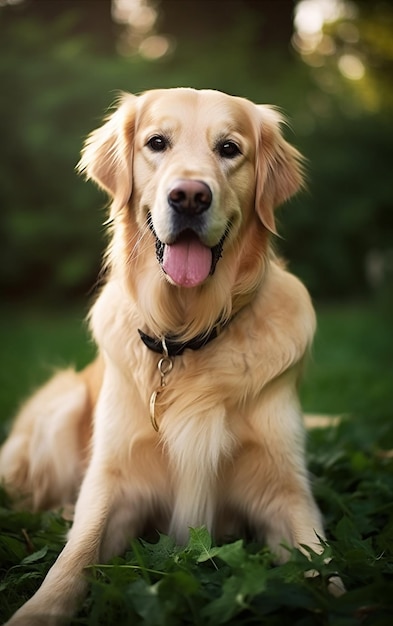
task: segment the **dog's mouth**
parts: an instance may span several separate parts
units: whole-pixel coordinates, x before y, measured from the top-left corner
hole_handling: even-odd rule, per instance
[[[209,276],[213,275],[217,264],[222,255],[223,247],[226,238],[229,232],[229,225],[225,230],[224,234],[216,246],[210,247],[206,246],[192,229],[187,229],[180,233],[172,243],[164,243],[158,238],[153,226],[150,214],[147,222],[156,240],[156,253],[157,259],[164,272],[173,283],[179,286],[191,288],[201,285]]]

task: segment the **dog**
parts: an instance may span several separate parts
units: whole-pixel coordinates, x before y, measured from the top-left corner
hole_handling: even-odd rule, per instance
[[[68,370],[58,373],[22,409],[0,454],[0,473],[11,494],[22,494],[35,510],[76,501],[75,518],[65,547],[35,595],[7,622],[11,626],[57,623],[74,612],[87,587],[83,568],[123,552],[129,538],[140,534],[148,523],[182,543],[186,541],[190,527],[206,526],[217,538],[240,532],[245,524],[270,547],[279,562],[289,558],[285,545],[322,551],[323,528],[320,513],[312,495],[304,456],[304,431],[297,387],[317,323],[307,288],[287,270],[275,253],[271,241],[276,232],[275,209],[303,186],[302,156],[281,135],[282,117],[275,108],[211,90],[175,89],[149,91],[138,96],[124,93],[115,112],[87,139],[78,169],[107,192],[112,200],[109,221],[111,239],[105,258],[105,283],[89,315],[91,331],[98,347],[98,358],[81,373]]]

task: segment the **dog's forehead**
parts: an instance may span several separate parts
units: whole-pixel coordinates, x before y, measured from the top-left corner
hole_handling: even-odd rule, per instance
[[[156,90],[146,92],[141,98],[139,119],[144,126],[149,125],[166,126],[178,130],[191,127],[201,127],[214,130],[216,128],[230,132],[249,133],[255,125],[256,109],[254,104],[245,99],[228,95],[218,91],[208,90],[180,89]]]

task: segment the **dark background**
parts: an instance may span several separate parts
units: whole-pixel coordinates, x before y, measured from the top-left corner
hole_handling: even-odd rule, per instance
[[[290,261],[291,268],[303,278],[315,299],[372,299],[389,309],[392,304],[393,250],[393,183],[392,178],[393,124],[393,5],[387,1],[249,0],[127,0],[122,18],[115,0],[0,0],[0,199],[1,213],[0,280],[2,296],[7,303],[21,304],[39,302],[47,306],[76,302],[90,294],[99,270],[101,253],[104,246],[105,197],[78,177],[74,170],[85,135],[100,123],[119,90],[138,92],[154,87],[189,86],[213,88],[279,106],[290,120],[286,135],[308,158],[309,189],[279,211],[280,249]],[[133,18],[130,10],[140,7]]]

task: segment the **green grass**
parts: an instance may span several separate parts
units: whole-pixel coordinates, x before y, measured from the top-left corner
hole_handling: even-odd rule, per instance
[[[393,406],[393,387],[392,383],[393,359],[393,342],[392,319],[389,315],[369,306],[352,306],[321,308],[318,312],[318,328],[312,357],[307,371],[302,389],[302,400],[305,411],[351,415],[366,414],[392,416]]]
[[[51,376],[55,370],[73,365],[79,369],[89,362],[94,354],[95,350],[88,333],[83,309],[78,310],[46,313],[35,309],[27,312],[10,310],[0,315],[0,343],[1,347],[0,360],[0,423],[4,423],[12,417],[21,402],[39,385]]]
[[[315,495],[324,514],[329,541],[325,554],[334,557],[328,566],[320,556],[312,555],[313,567],[321,573],[317,579],[303,577],[311,564],[295,550],[288,564],[273,568],[270,553],[262,546],[235,541],[223,546],[215,546],[204,529],[194,529],[188,546],[179,548],[167,537],[161,536],[155,544],[137,540],[130,543],[129,551],[106,566],[96,565],[89,573],[91,583],[89,595],[72,625],[145,624],[155,626],[238,624],[314,626],[389,626],[393,621],[393,460],[386,452],[393,448],[393,337],[390,320],[368,307],[326,307],[319,311],[319,329],[312,358],[302,390],[302,401],[307,412],[344,415],[344,419],[338,427],[316,430],[309,433],[308,457]],[[0,391],[1,420],[4,425],[27,393],[51,373],[52,368],[74,363],[79,367],[84,365],[94,352],[81,323],[82,313],[47,315],[9,312],[1,318]],[[61,548],[68,523],[56,512],[34,515],[24,512],[13,512],[3,493],[0,511],[0,620],[7,618],[23,600],[31,596]],[[327,592],[327,578],[337,569],[349,591],[338,600]]]

